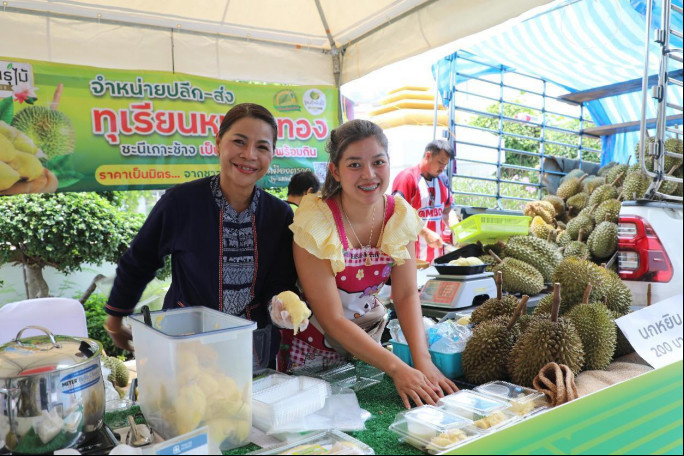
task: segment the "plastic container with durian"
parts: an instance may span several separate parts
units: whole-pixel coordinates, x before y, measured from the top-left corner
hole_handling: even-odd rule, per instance
[[[527,416],[538,412],[548,407],[548,403],[545,395],[533,389],[502,381],[494,381],[475,387],[475,391],[482,394],[501,400],[509,402],[511,407],[510,410],[520,416]]]
[[[470,390],[461,390],[457,392],[442,398],[438,403],[444,410],[470,420],[482,433],[488,433],[503,428],[520,420],[520,417],[515,413],[511,411],[511,404],[507,401],[497,399],[474,392]]]
[[[360,441],[342,432],[335,430],[330,430],[324,432],[316,433],[299,440],[268,448],[249,453],[253,455],[324,455],[374,455],[375,453],[371,447]]]
[[[331,393],[330,384],[324,380],[301,376],[296,377],[279,373],[275,373],[256,379],[252,385],[252,410],[253,426],[267,433],[278,433],[284,425],[322,409],[325,405],[326,399]]]
[[[434,406],[423,406],[400,412],[396,417],[394,422],[388,429],[399,436],[401,441],[411,445],[423,451],[435,454],[454,449],[482,435],[480,431],[474,427],[472,421]]]

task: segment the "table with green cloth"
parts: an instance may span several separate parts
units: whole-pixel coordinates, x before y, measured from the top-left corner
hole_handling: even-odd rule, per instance
[[[365,422],[366,430],[347,433],[374,448],[375,454],[394,454],[413,455],[422,454],[422,452],[407,444],[399,443],[397,435],[389,431],[389,427],[394,421],[396,414],[405,409],[392,380],[386,374],[381,382],[357,392],[357,397],[361,407],[371,413],[371,418]],[[241,455],[260,449],[257,445],[249,444],[223,453],[229,455]],[[139,407],[134,407],[126,412],[109,413],[105,415],[105,422],[120,418],[120,413],[133,414],[139,411]],[[463,384],[456,382],[459,387],[470,387],[470,385]]]

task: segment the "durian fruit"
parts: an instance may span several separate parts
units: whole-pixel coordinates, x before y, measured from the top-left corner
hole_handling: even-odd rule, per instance
[[[613,354],[613,359],[626,355],[635,351],[631,344],[617,324],[616,325],[616,341],[615,350]],[[618,318],[624,315],[614,311],[609,311],[612,318],[613,322]]]
[[[109,368],[111,372],[109,376],[108,375],[108,380],[112,382],[113,385],[120,388],[124,388],[128,385],[129,379],[129,372],[123,361],[115,357],[108,357],[104,356],[103,359],[103,363],[105,367]]]
[[[531,265],[540,272],[546,282],[550,282],[554,270],[562,260],[562,257],[557,250],[556,246],[547,241],[530,236],[515,236],[510,238],[505,246],[504,250],[506,257],[511,257],[522,261]]]
[[[478,244],[481,248],[483,252],[487,252],[491,250],[492,251],[501,258],[503,258],[506,256],[503,252],[503,247],[502,245],[498,243],[482,245],[478,240]]]
[[[590,195],[599,187],[605,183],[606,181],[605,177],[597,176],[591,176],[584,180],[583,187],[583,192],[584,192]]]
[[[526,306],[529,296],[524,296],[519,303],[516,299],[514,313],[509,316],[498,316],[493,319],[483,321],[475,327],[472,336],[468,341],[462,354],[461,361],[466,379],[470,382],[479,384],[495,380],[500,380],[507,377],[507,362],[510,351],[520,334],[515,324]]]
[[[621,315],[623,315],[629,312],[632,304],[633,297],[630,289],[622,280],[617,273],[609,269],[604,268],[600,268],[599,272],[602,274],[602,282],[605,288],[605,304],[609,310],[616,312]]]
[[[553,294],[548,294],[541,299],[540,299],[537,305],[532,312],[532,316],[550,315],[551,313],[553,302]]]
[[[561,230],[565,230],[567,227],[566,223],[565,223],[562,221],[557,221],[557,228]]]
[[[572,306],[582,301],[584,292],[588,284],[592,285],[592,291],[588,301],[594,302],[602,300],[607,294],[610,284],[606,282],[606,270],[595,264],[590,261],[574,257],[568,257],[561,262],[554,272],[553,278],[554,282],[560,283],[562,292],[561,309],[562,314],[566,313]]]
[[[589,235],[593,231],[594,227],[594,222],[591,215],[584,215],[580,214],[568,223],[566,231],[573,240],[577,240],[581,229],[585,236]]]
[[[565,207],[565,201],[561,198],[555,195],[547,195],[541,200],[550,202],[553,206],[555,211],[556,216],[562,216],[565,212],[566,208]]]
[[[664,145],[665,150],[669,152],[674,153],[679,155],[679,157],[673,157],[666,154],[664,164],[665,169],[677,168],[682,165],[683,161],[682,159],[683,151],[683,143],[682,139],[672,137],[665,140]]]
[[[587,241],[587,244],[593,256],[600,259],[605,259],[611,257],[617,249],[618,235],[618,228],[617,224],[606,221],[600,223],[594,230],[589,237]]]
[[[493,270],[494,266],[498,263],[496,259],[490,255],[483,255],[478,257],[482,262],[486,264],[485,271],[488,272],[493,272]]]
[[[566,202],[568,209],[571,214],[578,214],[581,210],[585,208],[590,200],[589,194],[584,192],[580,192],[568,198]]]
[[[587,206],[597,206],[606,201],[612,199],[616,199],[619,195],[616,188],[618,185],[618,181],[622,178],[623,174],[619,174],[613,181],[610,181],[610,183],[604,184],[599,187],[593,192],[589,198]]]
[[[23,109],[16,114],[12,121],[12,125],[24,133],[50,158],[70,154],[74,151],[75,143],[75,129],[70,119],[64,114],[58,111],[39,106],[30,106]]]
[[[606,221],[614,223],[618,223],[620,209],[622,204],[618,199],[612,199],[605,201],[598,206],[593,213],[593,217],[596,224]]]
[[[584,370],[605,370],[612,360],[616,345],[616,325],[609,311],[603,303],[599,302],[590,303],[584,302],[572,308],[565,316],[573,323],[581,340],[584,353]]]
[[[619,163],[612,161],[605,165],[600,168],[597,173],[598,176],[604,176]]]
[[[627,173],[629,169],[629,164],[619,164],[612,168],[606,175],[607,182],[613,182],[615,187],[620,187],[622,186]]]
[[[302,322],[311,316],[311,310],[307,307],[306,303],[300,300],[299,296],[291,291],[287,290],[280,293],[276,296],[283,304],[284,308],[290,315],[294,330],[294,334],[296,335]]]
[[[533,201],[527,203],[524,209],[524,215],[529,216],[533,218],[537,216],[541,217],[547,224],[552,224],[554,220],[556,214],[554,205],[550,202],[546,201]]]
[[[503,280],[502,271],[495,272],[495,280],[497,291],[497,296],[489,299],[477,308],[471,314],[470,323],[476,325],[488,320],[501,316],[508,318],[512,316],[518,303],[518,299],[512,295],[503,296],[502,290]]]
[[[583,183],[584,179],[588,176],[585,174],[580,178],[573,177],[568,179],[562,184],[561,184],[557,190],[556,195],[562,198],[567,201],[571,197],[582,191]]]
[[[676,191],[679,185],[678,183],[670,181],[663,180],[660,185],[658,189],[659,192],[668,195],[673,195]],[[667,174],[669,176],[675,176],[681,178],[682,171],[681,167],[672,167]],[[679,176],[676,175],[677,171],[679,171]]]
[[[621,194],[624,200],[635,200],[642,199],[645,195],[651,183],[651,179],[642,172],[638,164],[636,164],[631,167],[624,181]]]
[[[490,254],[496,258],[499,264],[494,267],[494,271],[501,271],[503,274],[503,289],[510,293],[520,293],[530,295],[535,295],[541,292],[544,287],[544,279],[540,272],[532,266],[522,261],[508,257],[502,260],[494,254],[490,252]]]
[[[535,236],[542,239],[547,239],[549,235],[554,229],[552,225],[545,222],[541,216],[535,216],[532,221],[530,225],[530,233]]]
[[[560,183],[562,184],[569,180],[573,178],[579,178],[583,177],[586,173],[582,170],[578,168],[572,170],[567,174],[561,178]]]
[[[556,243],[557,242],[559,246],[563,247],[567,246],[571,241],[572,243],[572,238],[569,233],[565,230],[561,232],[560,232],[556,239]]]
[[[583,230],[580,229],[579,235],[577,240],[571,242],[564,248],[563,255],[564,258],[571,257],[586,258],[590,255],[590,251],[588,246],[582,240],[583,234]]]
[[[519,385],[531,387],[534,378],[543,366],[550,362],[567,365],[575,376],[580,370],[584,363],[584,354],[581,340],[575,328],[570,321],[563,317],[558,317],[561,298],[561,288],[559,284],[555,284],[552,311],[550,319],[532,319],[526,331],[516,342],[510,352],[508,370],[513,382]]]

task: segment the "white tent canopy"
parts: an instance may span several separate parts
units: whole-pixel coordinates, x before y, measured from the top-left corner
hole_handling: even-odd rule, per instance
[[[231,80],[246,80],[300,84],[322,84],[337,85],[356,79],[384,66],[502,23],[551,0],[192,0],[100,0],[92,1],[58,0],[4,0],[0,12],[0,28],[1,56],[113,68],[170,71]]]

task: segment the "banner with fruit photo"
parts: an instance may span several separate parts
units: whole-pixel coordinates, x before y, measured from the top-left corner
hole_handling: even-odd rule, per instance
[[[109,69],[0,57],[0,195],[70,191],[89,191],[166,188],[176,184],[220,173],[215,147],[215,136],[225,113],[234,105],[245,102],[259,103],[269,109],[277,119],[279,130],[274,160],[268,173],[259,183],[263,187],[286,187],[292,175],[302,170],[312,170],[323,180],[328,157],[324,145],[338,118],[338,90],[332,86],[300,86],[228,81],[168,72]]]

